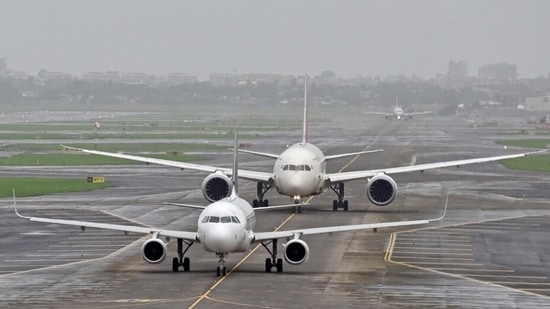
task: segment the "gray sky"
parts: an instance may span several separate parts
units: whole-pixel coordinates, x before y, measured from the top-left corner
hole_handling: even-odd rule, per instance
[[[34,75],[41,69],[78,75],[88,71],[144,72],[158,74],[181,72],[198,75],[203,80],[211,73],[246,73],[317,74],[325,70],[332,70],[341,77],[412,74],[427,78],[446,71],[449,60],[467,60],[469,75],[475,75],[482,64],[504,62],[517,64],[520,77],[547,75],[550,71],[550,0],[382,0],[378,1],[272,0],[259,1],[113,0],[0,0],[0,56],[8,56],[8,66],[15,70],[23,70]]]

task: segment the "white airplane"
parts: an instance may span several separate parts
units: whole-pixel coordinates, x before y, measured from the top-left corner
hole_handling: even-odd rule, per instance
[[[275,187],[278,193],[289,197],[297,204],[301,203],[305,198],[319,194],[329,188],[336,193],[337,200],[333,200],[333,211],[341,209],[348,211],[348,202],[345,198],[344,183],[352,180],[367,179],[366,194],[369,200],[377,206],[385,206],[389,204],[397,197],[397,184],[390,175],[395,174],[439,168],[494,161],[521,157],[540,152],[534,152],[470,159],[379,169],[372,169],[346,172],[326,173],[326,162],[338,158],[382,151],[378,150],[365,151],[325,156],[319,148],[307,141],[307,75],[306,78],[304,96],[304,112],[302,142],[291,145],[279,155],[254,151],[240,150],[242,152],[276,159],[272,172],[266,172],[246,170],[239,170],[239,177],[257,182],[257,198],[253,202],[254,208],[269,206],[269,201],[263,197],[271,188]],[[124,154],[76,148],[61,145],[65,148],[91,154],[127,159],[142,162],[185,169],[197,170],[210,173],[202,182],[202,193],[208,201],[213,202],[229,196],[231,192],[232,182],[230,178],[232,172],[231,168],[226,168]],[[297,205],[297,212],[302,209]]]
[[[283,260],[277,256],[277,240],[286,239],[284,246],[284,258],[290,265],[297,265],[307,261],[309,256],[309,247],[301,236],[370,229],[376,230],[380,228],[420,225],[440,220],[445,216],[448,196],[442,216],[436,219],[388,222],[367,224],[335,226],[299,229],[295,230],[266,232],[254,232],[255,218],[255,211],[249,203],[238,196],[237,187],[238,172],[237,165],[237,145],[235,141],[234,160],[232,177],[233,187],[230,195],[205,207],[195,206],[203,209],[199,216],[197,231],[186,231],[159,229],[140,226],[121,225],[72,220],[68,220],[38,217],[23,216],[17,210],[14,191],[14,208],[17,216],[34,221],[55,224],[78,226],[84,231],[86,227],[121,231],[127,233],[151,234],[152,237],[144,242],[141,248],[142,256],[145,261],[152,264],[162,263],[167,254],[167,243],[159,237],[177,238],[177,256],[172,259],[172,271],[177,272],[181,266],[184,272],[190,271],[190,259],[184,256],[191,245],[195,243],[200,243],[205,251],[215,253],[218,258],[217,276],[225,276],[227,272],[225,265],[225,259],[229,253],[244,252],[250,251],[254,244],[259,243],[263,245],[271,256],[265,260],[265,271],[270,273],[274,267],[278,273],[283,271]],[[257,210],[273,209],[280,207],[296,206],[294,204],[261,208]],[[272,250],[268,247],[271,242]],[[183,249],[184,242],[187,246]]]
[[[419,115],[430,114],[431,112],[432,111],[412,112],[405,112],[402,107],[400,107],[398,103],[398,99],[396,96],[396,104],[394,108],[392,113],[378,112],[364,112],[367,114],[371,114],[384,115],[386,119],[390,119],[402,120],[400,119],[406,120],[410,119],[414,116]]]

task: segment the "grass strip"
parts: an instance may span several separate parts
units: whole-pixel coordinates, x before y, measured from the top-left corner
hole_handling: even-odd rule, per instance
[[[87,182],[87,179],[73,179],[51,178],[0,178],[0,198],[5,198],[13,196],[12,188],[15,188],[16,196],[19,197],[38,196],[56,193],[76,192],[89,191],[105,188],[110,186],[108,182],[98,183]]]

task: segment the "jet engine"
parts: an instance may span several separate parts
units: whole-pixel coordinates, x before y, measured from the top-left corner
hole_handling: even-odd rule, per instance
[[[306,242],[300,239],[294,239],[289,241],[285,244],[284,251],[284,258],[289,264],[296,265],[306,262],[309,256],[309,248]]]
[[[155,264],[163,262],[166,256],[167,248],[166,243],[161,240],[157,238],[152,238],[144,242],[142,246],[142,256],[145,261],[152,264]]]
[[[391,203],[395,198],[397,194],[397,185],[395,181],[390,177],[384,174],[380,174],[370,178],[366,186],[366,193],[369,200],[374,204],[378,206],[385,206]]]
[[[222,199],[229,196],[231,193],[232,187],[233,185],[231,179],[225,175],[221,173],[214,173],[209,175],[203,180],[202,185],[202,191],[205,198],[210,202],[214,202]]]

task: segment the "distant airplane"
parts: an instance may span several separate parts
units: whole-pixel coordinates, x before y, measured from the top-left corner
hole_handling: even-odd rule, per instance
[[[56,224],[78,226],[83,230],[88,227],[134,233],[151,234],[151,238],[145,241],[141,249],[143,258],[147,263],[156,264],[162,262],[168,253],[166,243],[160,237],[177,238],[177,256],[172,259],[172,270],[177,273],[180,267],[187,273],[190,269],[190,259],[184,256],[187,251],[195,242],[200,243],[205,251],[215,253],[218,258],[217,276],[224,276],[228,273],[224,262],[228,253],[245,252],[250,250],[254,244],[261,243],[271,256],[265,260],[265,271],[270,273],[274,267],[278,273],[283,271],[283,261],[277,254],[277,240],[286,239],[284,246],[284,258],[290,265],[297,265],[307,261],[309,256],[309,248],[307,244],[301,237],[305,235],[325,234],[337,232],[384,228],[427,224],[441,219],[445,216],[447,201],[441,217],[437,219],[389,222],[366,224],[322,227],[270,232],[254,232],[255,218],[255,210],[249,203],[238,196],[237,139],[237,133],[235,133],[234,160],[232,171],[232,190],[230,195],[205,207],[195,206],[190,207],[203,209],[198,219],[198,228],[196,232],[150,228],[141,226],[121,225],[83,221],[23,216],[17,210],[14,191],[14,208],[17,216],[33,221]],[[294,207],[296,205],[284,205],[272,207]],[[182,248],[185,242],[187,248]],[[271,242],[272,250],[268,247]],[[264,210],[268,208],[261,208],[257,210]]]
[[[307,74],[304,95],[304,110],[302,142],[291,145],[279,155],[275,154],[244,150],[239,151],[275,159],[275,163],[272,172],[266,172],[246,170],[239,170],[239,177],[257,182],[257,198],[253,202],[254,208],[268,206],[269,202],[264,196],[271,188],[275,187],[278,193],[289,197],[297,204],[301,203],[305,198],[319,194],[329,188],[336,193],[337,200],[333,200],[333,210],[336,211],[340,208],[347,212],[349,203],[345,198],[344,183],[352,180],[367,179],[366,192],[369,201],[378,206],[386,206],[394,200],[397,194],[397,183],[388,175],[417,171],[422,171],[431,169],[502,160],[521,157],[540,152],[534,152],[470,159],[379,169],[375,169],[345,172],[327,173],[326,168],[326,162],[334,159],[382,151],[378,150],[364,151],[325,156],[319,148],[307,141]],[[70,147],[61,145],[65,148],[91,154],[106,156],[185,169],[197,170],[210,173],[202,182],[202,193],[208,201],[213,202],[230,196],[232,184],[230,177],[232,173],[231,168],[226,168],[131,155]],[[298,205],[296,211],[302,211]]]
[[[431,112],[432,111],[414,112],[405,112],[402,107],[400,107],[398,103],[398,99],[396,96],[396,104],[394,108],[392,113],[376,112],[364,112],[367,114],[371,114],[384,115],[386,119],[390,119],[402,120],[400,119],[406,120],[410,119],[414,116],[419,115],[430,114]]]

